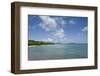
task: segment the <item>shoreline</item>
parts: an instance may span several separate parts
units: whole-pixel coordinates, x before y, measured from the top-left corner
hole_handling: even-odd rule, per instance
[[[38,45],[32,45],[30,46],[27,47],[33,47],[38,46]],[[41,45],[39,45],[39,46],[40,46]]]
[[[45,46],[43,45],[28,45],[28,47],[32,47],[41,46]],[[54,44],[47,44],[50,45],[56,45]],[[72,44],[65,44],[68,45],[74,45]],[[73,44],[76,45],[78,44]],[[59,45],[59,44],[58,43],[58,45]]]
[[[31,46],[27,46],[30,47],[41,46],[45,46],[43,45],[29,45]],[[54,44],[47,44],[50,45],[56,45]]]

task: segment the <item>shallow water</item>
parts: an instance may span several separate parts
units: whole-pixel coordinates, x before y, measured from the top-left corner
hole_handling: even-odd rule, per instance
[[[87,58],[88,56],[88,49],[87,44],[56,44],[54,45],[44,45],[38,46],[28,47],[28,60],[48,60],[63,59],[74,59],[83,58]]]

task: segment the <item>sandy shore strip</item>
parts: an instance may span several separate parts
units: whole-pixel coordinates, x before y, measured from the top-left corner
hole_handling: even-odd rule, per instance
[[[33,45],[31,46],[27,46],[30,47],[35,47],[39,45]]]

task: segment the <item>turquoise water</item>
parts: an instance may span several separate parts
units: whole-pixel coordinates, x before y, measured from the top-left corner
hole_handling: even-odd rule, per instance
[[[56,44],[54,45],[47,45],[35,46],[31,47],[33,46],[29,47],[28,48],[28,60],[47,60],[62,59],[72,59],[87,58],[88,56],[88,49],[87,44]]]

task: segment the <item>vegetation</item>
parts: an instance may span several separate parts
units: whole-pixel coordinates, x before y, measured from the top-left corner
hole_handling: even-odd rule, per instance
[[[52,45],[56,43],[50,42],[38,41],[32,40],[28,40],[28,46],[35,45],[48,45],[52,44]]]

